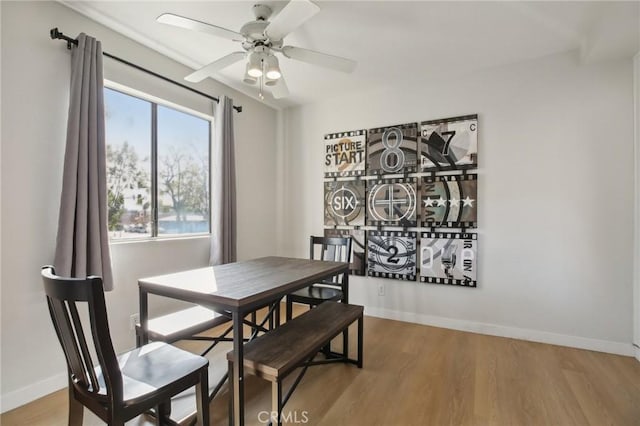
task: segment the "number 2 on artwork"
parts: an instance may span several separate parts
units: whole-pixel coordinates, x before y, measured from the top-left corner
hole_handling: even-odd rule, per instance
[[[388,252],[392,254],[387,259],[387,263],[398,264],[399,262],[399,258],[397,258],[398,252],[398,248],[395,246],[392,246],[388,247]]]

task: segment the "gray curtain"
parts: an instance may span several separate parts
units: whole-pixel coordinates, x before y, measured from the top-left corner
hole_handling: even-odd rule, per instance
[[[107,218],[106,163],[102,54],[101,43],[95,39],[80,33],[77,47],[72,50],[71,80],[65,157],[64,162],[63,181],[54,264],[58,275],[70,277],[85,277],[89,275],[102,276],[105,290],[113,289],[113,282],[108,241]]]
[[[236,195],[233,114],[233,100],[223,95],[216,107],[214,115],[215,119],[214,129],[215,135],[213,142],[211,166],[211,226],[212,232],[211,239],[210,264],[215,265],[237,261],[236,236]]]

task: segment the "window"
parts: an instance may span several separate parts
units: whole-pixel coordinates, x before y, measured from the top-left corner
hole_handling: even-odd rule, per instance
[[[210,232],[209,207],[210,192],[209,175],[211,131],[211,119],[196,113],[191,113],[105,87],[104,91],[105,97],[107,166],[108,226],[111,240],[117,240],[146,237],[204,234]]]

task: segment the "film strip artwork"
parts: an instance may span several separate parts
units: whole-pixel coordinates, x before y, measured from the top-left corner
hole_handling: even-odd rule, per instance
[[[466,169],[477,167],[477,147],[478,120],[477,115],[471,115],[438,120],[426,121],[421,123],[420,162],[420,171]]]
[[[422,178],[421,193],[421,227],[454,227],[475,228],[477,224],[477,174],[461,175],[429,176]]]
[[[376,181],[368,181],[367,186],[367,213],[366,224],[369,226],[393,226],[412,227],[416,226],[417,221],[416,217],[417,213],[416,178],[401,178],[399,179],[384,179]]]
[[[324,221],[325,226],[361,226],[365,224],[365,186],[364,181],[358,180],[350,180],[348,181],[332,181],[324,183],[325,198],[324,209],[325,210]]]
[[[376,231],[369,231],[367,239],[367,270],[368,276],[415,281],[416,277],[416,250],[417,236],[416,232]]]
[[[470,287],[477,287],[477,234],[473,233],[422,233],[420,243],[420,282],[454,285]]]
[[[351,236],[352,246],[350,272],[355,275],[452,285],[473,288],[477,287],[477,268],[478,188],[478,114],[335,133],[324,134],[324,236]]]
[[[366,275],[366,259],[365,255],[366,251],[366,234],[364,230],[356,229],[325,229],[324,232],[325,237],[352,237],[352,250],[350,272],[353,275],[357,275],[362,276]]]
[[[400,174],[411,173],[417,171],[418,132],[417,123],[411,123],[400,125],[370,129],[368,134],[367,151],[367,175]]]
[[[361,176],[365,174],[366,155],[365,157],[367,130],[356,130],[345,132],[328,134],[324,136],[325,146],[325,164],[324,171],[325,177]]]

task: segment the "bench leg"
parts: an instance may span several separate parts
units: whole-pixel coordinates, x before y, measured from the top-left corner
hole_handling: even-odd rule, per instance
[[[348,353],[349,355],[349,347],[348,338],[349,328],[347,325],[347,327],[343,332],[343,354],[345,359],[349,358]]]
[[[272,383],[272,407],[271,418],[272,422],[269,424],[276,424],[280,426],[282,425],[281,419],[282,415],[282,392],[281,381],[277,380]]]
[[[358,320],[358,345],[357,352],[358,350],[357,361],[357,367],[362,369],[363,365],[363,316],[360,316]]]

